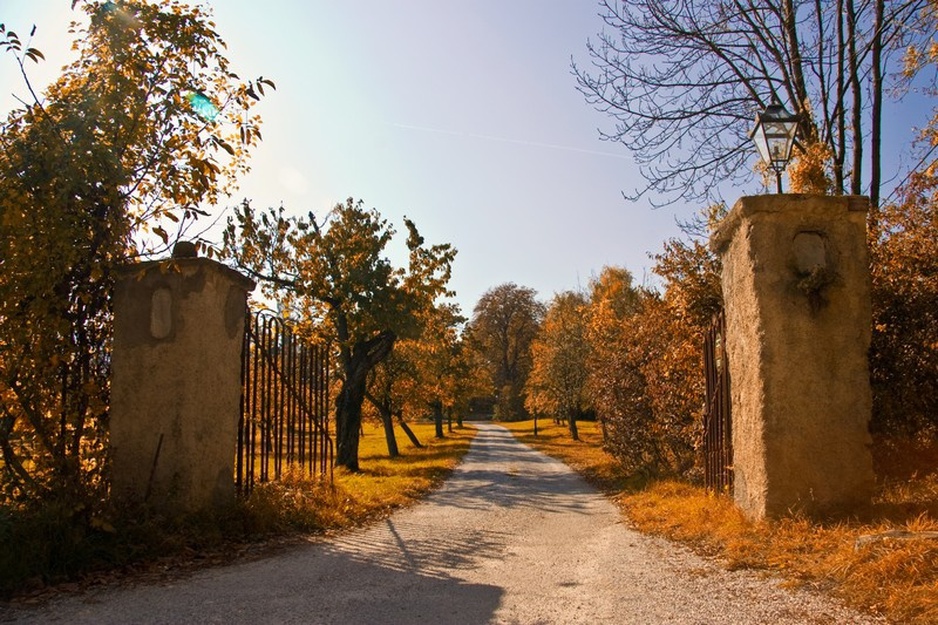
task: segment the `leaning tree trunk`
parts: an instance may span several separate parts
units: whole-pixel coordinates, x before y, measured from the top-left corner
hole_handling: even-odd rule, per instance
[[[356,342],[351,350],[346,350],[342,357],[345,377],[336,402],[336,464],[354,472],[359,471],[358,453],[360,432],[362,420],[362,407],[365,397],[369,371],[391,353],[396,337],[392,331],[385,331],[369,340]]]
[[[393,417],[390,405],[389,400],[382,401],[378,399],[366,389],[365,396],[369,403],[377,410],[382,423],[385,435],[389,458],[395,458],[400,455],[393,426]]]
[[[414,447],[418,448],[422,448],[423,446],[412,430],[409,426],[404,420],[402,415],[399,411],[397,414],[399,424],[401,428],[405,433]]]

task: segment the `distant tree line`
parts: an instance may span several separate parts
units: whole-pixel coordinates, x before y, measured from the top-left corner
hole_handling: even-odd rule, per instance
[[[535,418],[546,418],[565,423],[574,439],[578,438],[577,420],[598,419],[605,447],[629,470],[650,475],[694,475],[697,466],[696,449],[703,402],[702,335],[721,304],[719,265],[703,243],[671,240],[657,259],[655,271],[666,280],[662,291],[634,284],[631,274],[623,267],[606,267],[590,283],[586,292],[565,291],[554,296],[548,305],[533,305],[533,291],[511,284],[497,286],[481,298],[483,302],[508,292],[527,294],[524,299],[502,300],[505,305],[514,300],[513,314],[500,310],[499,318],[526,317],[527,324],[503,324],[500,336],[517,335],[501,344],[508,345],[527,344],[527,352],[523,357],[525,377],[513,386],[499,385],[504,377],[498,363],[506,361],[502,350],[480,350],[479,359],[490,375],[491,389],[515,390],[514,405],[499,401],[494,417],[505,419]],[[487,306],[477,306],[470,327],[470,345],[480,345],[477,333],[490,322]],[[531,323],[535,332],[520,332]]]

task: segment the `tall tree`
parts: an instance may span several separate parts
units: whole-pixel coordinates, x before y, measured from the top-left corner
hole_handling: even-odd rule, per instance
[[[419,375],[416,386],[412,389],[410,404],[415,408],[421,405],[429,406],[434,417],[436,438],[443,438],[443,419],[446,414],[451,415],[463,402],[462,391],[465,387],[458,378],[464,371],[460,354],[460,342],[457,328],[465,321],[455,306],[443,306],[432,309],[424,319],[423,331],[419,340],[410,342],[406,347],[417,368]]]
[[[508,420],[523,419],[526,415],[523,390],[531,367],[531,345],[545,313],[545,306],[536,299],[536,292],[532,289],[511,283],[506,283],[486,291],[475,306],[473,316],[466,333],[473,347],[483,359],[491,376],[493,392],[497,398],[495,417]]]
[[[12,55],[24,78],[23,108],[11,112],[0,128],[0,453],[0,482],[5,496],[31,498],[55,492],[78,495],[101,483],[108,402],[110,299],[115,266],[134,255],[148,228],[166,241],[169,235],[160,222],[190,220],[232,187],[245,169],[249,146],[258,138],[259,119],[251,113],[251,105],[270,82],[263,78],[244,84],[229,69],[222,42],[205,10],[174,1],[78,2],[88,21],[75,29],[77,58],[40,97],[29,82],[28,63],[42,59],[42,53],[0,24],[0,46]]]
[[[866,189],[877,206],[881,181],[880,129],[883,112],[883,75],[901,70],[896,52],[926,36],[918,26],[928,0],[904,0],[892,3],[876,0],[797,1],[793,0],[707,0],[691,3],[680,0],[602,0],[601,14],[609,29],[587,46],[593,63],[587,69],[573,65],[579,88],[589,103],[612,118],[616,126],[602,138],[624,144],[640,164],[647,184],[636,196],[651,192],[667,199],[713,199],[721,182],[739,182],[752,175],[747,163],[753,158],[747,134],[755,113],[775,99],[803,117],[802,140],[805,147],[818,142],[829,148],[834,193],[859,193]],[[869,179],[864,173],[864,154],[869,158]]]
[[[397,339],[419,336],[421,315],[432,307],[438,298],[453,294],[447,288],[456,251],[448,244],[427,246],[412,221],[405,219],[409,257],[408,268],[396,268],[384,254],[396,231],[377,212],[350,198],[333,208],[326,219],[319,221],[312,213],[306,218],[287,217],[282,208],[257,215],[248,202],[244,202],[226,228],[224,254],[265,284],[265,292],[310,327],[324,320],[320,327],[338,348],[341,386],[336,399],[336,463],[352,471],[359,470],[358,447],[363,405],[370,371],[390,354]]]
[[[632,275],[626,268],[607,266],[590,282],[586,337],[589,347],[587,358],[587,375],[585,392],[589,403],[594,407],[603,435],[603,441],[608,444],[609,438],[609,424],[616,409],[616,395],[609,392],[614,389],[609,384],[608,374],[613,371],[622,371],[624,353],[619,346],[619,330],[628,317],[636,313],[641,304],[642,292],[633,285]]]
[[[547,309],[544,320],[532,344],[532,369],[527,382],[526,406],[530,412],[552,415],[559,420],[566,420],[573,440],[578,440],[577,417],[586,407],[586,396],[587,362],[589,346],[586,340],[586,299],[582,294],[569,291],[555,295]]]

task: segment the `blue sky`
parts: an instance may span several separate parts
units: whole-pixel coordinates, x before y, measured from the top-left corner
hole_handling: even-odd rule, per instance
[[[590,108],[576,90],[569,59],[586,60],[585,43],[603,28],[594,2],[580,0],[265,0],[218,0],[206,3],[214,8],[217,30],[227,42],[232,68],[243,77],[266,76],[279,87],[260,104],[264,139],[253,155],[252,170],[228,205],[250,197],[257,208],[282,204],[293,213],[324,212],[350,195],[377,209],[402,232],[404,215],[413,219],[429,243],[451,242],[459,251],[451,284],[466,315],[486,289],[508,281],[534,288],[545,302],[556,292],[583,287],[605,264],[626,266],[639,282],[652,279],[648,252],[657,252],[666,238],[680,235],[674,217],[688,219],[699,207],[680,205],[654,210],[646,203],[627,202],[620,193],[641,187],[641,180],[624,147],[599,141],[597,128],[609,128],[610,120]],[[25,36],[33,24],[39,26],[33,45],[45,52],[49,61],[34,74],[39,81],[52,75],[67,59],[70,0],[0,0],[0,21]],[[9,93],[23,93],[12,59],[0,59],[0,104],[5,112],[15,104]],[[761,191],[756,181],[749,187],[730,191],[727,198]],[[901,127],[889,136],[898,142],[910,129]]]

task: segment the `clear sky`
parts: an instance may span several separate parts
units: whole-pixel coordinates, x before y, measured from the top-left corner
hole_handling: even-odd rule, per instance
[[[259,104],[264,140],[253,154],[252,171],[228,206],[248,196],[258,208],[283,204],[291,213],[323,212],[351,195],[378,209],[402,233],[404,215],[415,221],[428,243],[452,243],[459,251],[451,284],[466,315],[485,290],[508,281],[534,288],[545,302],[556,292],[583,287],[605,265],[625,265],[639,281],[652,280],[649,253],[658,252],[665,238],[680,235],[674,218],[688,219],[700,207],[680,205],[654,210],[646,203],[631,203],[621,196],[643,184],[624,147],[599,141],[597,128],[609,128],[611,121],[586,105],[569,70],[571,57],[586,62],[586,41],[603,28],[594,2],[583,0],[212,0],[218,31],[227,42],[232,69],[246,79],[260,75],[273,79],[279,88]],[[38,28],[33,45],[46,53],[48,62],[34,74],[40,79],[66,61],[71,0],[0,0],[0,21],[25,36],[34,23]],[[0,58],[0,104],[5,112],[15,104],[9,93],[23,93],[12,58]],[[735,195],[760,192],[755,182]]]

